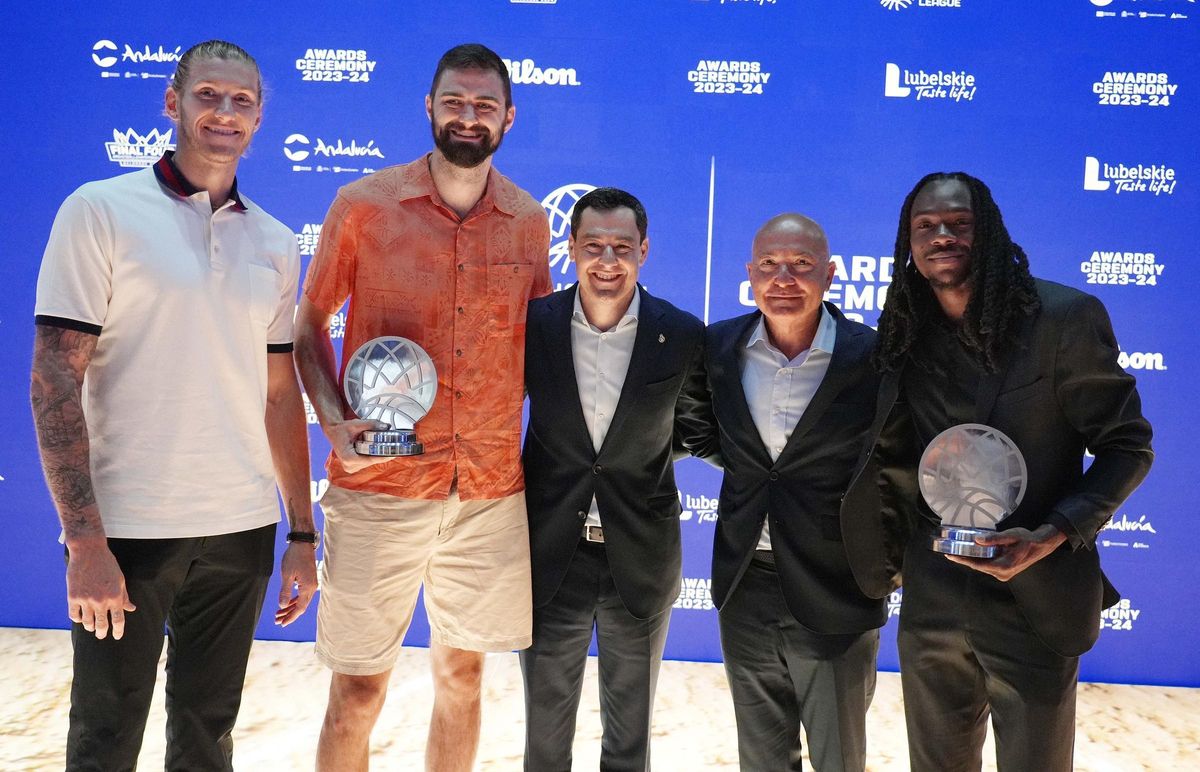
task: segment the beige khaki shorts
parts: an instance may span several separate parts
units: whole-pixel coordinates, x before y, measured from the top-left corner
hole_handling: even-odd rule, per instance
[[[420,588],[424,585],[424,601],[433,641],[454,648],[477,651],[511,651],[531,644],[532,608],[528,527],[524,492],[500,499],[461,502],[455,489],[445,501],[404,499],[384,494],[356,492],[331,485],[320,502],[324,513],[324,558],[322,562],[316,650],[318,658],[337,673],[367,675],[388,671],[394,664],[413,615]]]

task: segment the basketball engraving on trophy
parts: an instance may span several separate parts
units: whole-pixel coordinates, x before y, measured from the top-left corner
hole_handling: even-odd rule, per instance
[[[998,523],[1015,510],[1024,496],[1028,479],[1028,472],[1023,455],[1013,441],[997,429],[981,424],[960,424],[941,432],[927,447],[921,457],[918,476],[920,491],[931,511],[941,519],[942,527],[930,546],[934,551],[976,557],[994,557],[998,551],[996,546],[976,544],[974,540],[977,535],[994,532]]]
[[[348,360],[344,371],[343,388],[347,402],[357,416],[366,420],[376,420],[387,424],[390,429],[364,432],[355,444],[355,451],[364,455],[403,456],[423,453],[423,445],[417,440],[415,426],[428,412],[435,399],[438,385],[436,372],[432,359],[418,344],[406,338],[386,336],[370,340],[360,346]]]

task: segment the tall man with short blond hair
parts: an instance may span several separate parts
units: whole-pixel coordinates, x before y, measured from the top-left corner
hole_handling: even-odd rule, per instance
[[[176,126],[178,147],[147,169],[82,186],[64,202],[55,221],[39,275],[31,396],[45,476],[61,520],[67,555],[67,594],[75,662],[66,764],[68,769],[131,769],[136,765],[167,625],[167,769],[231,769],[232,740],[249,650],[271,572],[278,510],[277,485],[292,529],[282,563],[277,624],[288,624],[304,612],[316,588],[306,424],[291,351],[299,257],[294,235],[239,191],[235,177],[238,162],[262,120],[261,76],[253,58],[238,46],[214,39],[185,51],[165,96],[165,111]]]

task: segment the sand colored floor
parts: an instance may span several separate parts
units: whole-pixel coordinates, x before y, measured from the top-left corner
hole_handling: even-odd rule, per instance
[[[1087,684],[1080,689],[1075,768],[1092,772],[1200,769],[1200,690]],[[330,676],[313,658],[311,643],[257,642],[252,657],[236,736],[235,764],[240,771],[310,770]],[[0,628],[0,771],[62,770],[69,701],[70,643],[66,632]],[[664,772],[737,769],[736,742],[730,698],[719,664],[666,662],[660,680],[653,751],[655,769]],[[372,769],[415,772],[423,769],[423,748],[432,696],[425,649],[405,649],[393,675],[389,698],[373,738]],[[485,673],[483,733],[477,770],[520,770],[524,728],[520,672],[515,654],[489,656]],[[907,769],[899,677],[882,672],[869,719],[869,769],[878,772]],[[597,770],[600,732],[596,693],[595,661],[590,659],[575,744],[575,770]],[[149,721],[139,767],[147,771],[163,768],[163,712],[161,685]],[[984,769],[995,769],[989,740]]]

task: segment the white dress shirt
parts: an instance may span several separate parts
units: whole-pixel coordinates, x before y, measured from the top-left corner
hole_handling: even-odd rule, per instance
[[[581,407],[594,449],[598,452],[604,441],[621,394],[635,342],[640,306],[640,289],[635,289],[630,305],[621,320],[610,330],[602,331],[589,323],[583,310],[577,289],[575,297],[571,328],[572,355]],[[593,496],[585,526],[601,526],[597,502]]]
[[[810,347],[790,360],[770,342],[763,317],[748,340],[742,355],[741,376],[743,390],[752,420],[772,461],[778,459],[798,421],[808,406],[828,370],[836,339],[836,326],[834,318],[822,304],[818,327]],[[770,550],[769,513],[761,532],[757,549]]]

